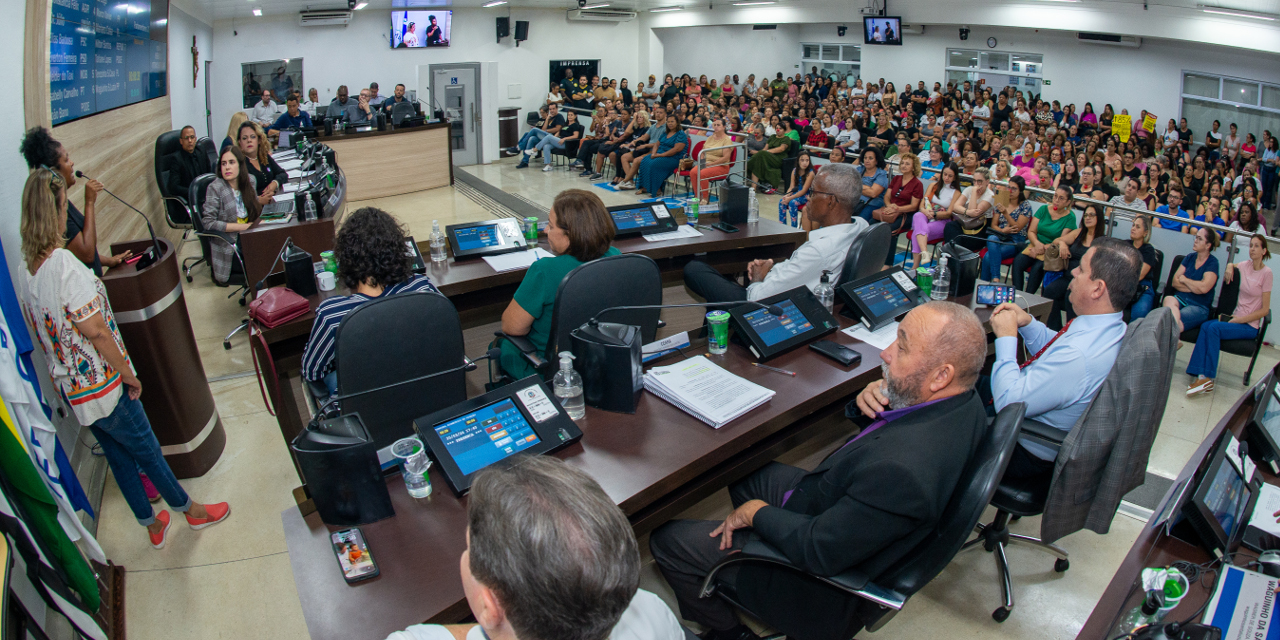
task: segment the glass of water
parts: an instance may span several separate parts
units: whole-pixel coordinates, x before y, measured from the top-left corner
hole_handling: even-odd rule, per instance
[[[403,478],[410,497],[419,498],[425,498],[431,496],[432,488],[428,476],[428,472],[431,462],[426,455],[424,446],[417,437],[410,436],[397,441],[392,445],[391,454],[402,460]]]

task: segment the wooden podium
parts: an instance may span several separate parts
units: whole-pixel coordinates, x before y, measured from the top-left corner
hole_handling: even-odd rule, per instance
[[[164,254],[157,262],[140,271],[133,265],[123,265],[110,269],[102,278],[122,337],[143,388],[141,401],[166,460],[179,479],[202,476],[216,463],[224,449],[226,438],[200,358],[183,293],[175,248],[168,240],[159,239]],[[115,254],[128,250],[138,253],[151,247],[150,239],[112,244],[110,253]]]

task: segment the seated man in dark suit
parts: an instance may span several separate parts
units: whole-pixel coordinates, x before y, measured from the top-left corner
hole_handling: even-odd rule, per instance
[[[967,307],[948,302],[930,302],[909,312],[898,328],[898,339],[882,352],[884,379],[866,387],[846,411],[874,420],[811,472],[774,462],[729,488],[735,509],[724,522],[677,520],[658,528],[650,537],[653,558],[677,596],[682,616],[711,629],[703,638],[743,640],[757,638],[737,618],[732,608],[720,598],[699,599],[700,583],[713,565],[744,546],[752,534],[780,550],[797,566],[816,575],[831,576],[855,567],[873,580],[896,563],[933,531],[988,423],[982,404],[973,388],[985,360],[987,338],[979,320]],[[762,596],[774,601],[783,600],[800,616],[811,595],[798,589]],[[726,574],[740,594],[763,587]]]
[[[168,171],[167,181],[165,186],[168,194],[186,199],[190,185],[197,176],[212,172],[208,158],[203,154],[195,153],[197,138],[195,130],[192,126],[184,126],[180,132],[179,141],[181,146],[179,150],[162,157],[162,168]]]

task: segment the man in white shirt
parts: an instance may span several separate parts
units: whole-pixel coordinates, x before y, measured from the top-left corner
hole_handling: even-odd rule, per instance
[[[1140,253],[1126,242],[1106,237],[1095,240],[1074,271],[1069,290],[1070,301],[1077,315],[1056,334],[1015,304],[1006,302],[995,309],[989,322],[995,335],[996,359],[991,372],[991,396],[996,412],[1015,402],[1027,403],[1026,416],[1068,433],[1091,402],[1112,368],[1127,330],[1121,314],[1135,294],[1143,262]],[[1005,474],[1017,478],[1034,477],[1053,473],[1056,452],[1049,447],[1024,439],[1019,442]],[[1020,366],[1017,360],[1019,334],[1031,358]]]
[[[861,177],[850,164],[829,164],[823,166],[814,180],[804,214],[808,221],[819,227],[810,231],[809,240],[794,251],[788,260],[775,265],[772,260],[754,260],[747,265],[749,285],[744,287],[729,279],[704,262],[693,260],[684,268],[684,280],[689,289],[709,302],[757,301],[804,285],[812,289],[818,285],[824,270],[830,272],[833,285],[840,275],[850,245],[856,237],[867,229],[868,223],[860,218],[852,218],[852,209],[861,191]]]
[[[386,640],[505,640],[571,638],[596,640],[685,640],[685,632],[666,604],[652,593],[638,589],[640,560],[637,542],[627,518],[593,479],[553,457],[535,455],[507,468],[494,465],[478,474],[469,493],[467,544],[459,565],[466,600],[477,623],[447,626],[420,624],[392,633]]]
[[[255,104],[250,114],[250,120],[261,125],[265,128],[270,126],[275,120],[279,111],[277,103],[273,101],[271,91],[264,89],[262,93],[262,99],[260,103]]]
[[[306,100],[300,103],[300,107],[309,114],[313,119],[317,114],[317,110],[320,105],[318,101],[318,90],[314,87],[309,90],[308,95]]]

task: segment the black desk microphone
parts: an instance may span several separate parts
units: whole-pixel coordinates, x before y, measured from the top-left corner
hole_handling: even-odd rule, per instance
[[[104,186],[103,191],[107,193],[111,196],[141,216],[146,224],[152,244],[152,250],[155,252],[149,256],[145,253],[137,260],[136,265],[137,270],[141,270],[159,260],[163,253],[149,219],[145,214],[129,203],[120,198],[108,190]],[[93,180],[81,171],[77,170],[74,174],[78,177],[88,180]]]

